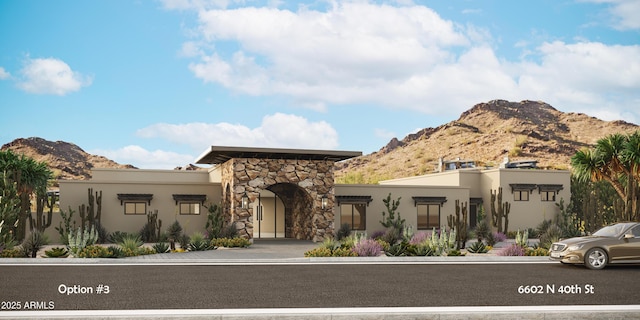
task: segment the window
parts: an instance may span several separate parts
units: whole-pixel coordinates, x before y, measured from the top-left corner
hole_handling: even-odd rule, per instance
[[[425,229],[440,228],[440,204],[428,204],[417,204],[417,229]]]
[[[529,201],[529,191],[527,190],[515,190],[513,191],[514,197],[514,201]]]
[[[541,201],[555,201],[556,199],[556,195],[559,194],[560,190],[563,190],[563,185],[559,184],[539,184],[538,186],[538,190],[541,196]]]
[[[556,197],[556,192],[554,191],[542,191],[540,192],[541,196],[541,201],[555,201]]]
[[[132,202],[126,201],[128,202],[124,202],[124,210],[126,215],[145,215],[146,213],[146,209],[147,203],[145,202]]]
[[[200,203],[198,202],[179,202],[179,213],[182,215],[199,215],[200,213]]]
[[[125,215],[145,215],[147,211],[147,205],[150,205],[150,203],[153,198],[153,194],[117,194],[117,196],[120,201],[122,206],[124,206],[124,211]]]
[[[366,230],[366,203],[341,203],[340,206],[340,210],[341,224],[348,224],[351,228],[351,230]]]
[[[355,195],[336,195],[335,197],[340,210],[340,224],[348,224],[352,230],[366,230],[366,208],[372,200],[371,196]]]

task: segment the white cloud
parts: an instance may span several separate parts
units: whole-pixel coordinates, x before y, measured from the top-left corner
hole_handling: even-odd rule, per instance
[[[146,138],[162,138],[177,144],[188,145],[196,152],[201,152],[212,145],[258,147],[277,147],[311,149],[335,149],[338,145],[338,135],[334,128],[329,124],[323,121],[311,122],[300,116],[278,113],[264,117],[260,126],[256,128],[250,128],[240,124],[218,123],[214,124],[204,123],[171,124],[163,123],[155,124],[136,131],[138,136]]]
[[[5,71],[6,70],[2,67],[0,67],[0,80],[4,80],[9,78],[11,76],[9,72]]]
[[[188,155],[172,152],[160,150],[150,151],[136,145],[130,145],[116,150],[112,150],[98,149],[89,151],[89,153],[101,155],[122,164],[131,164],[139,168],[146,169],[173,169],[179,166],[183,166],[194,162],[195,158],[193,155]]]
[[[53,94],[62,96],[68,93],[80,90],[81,87],[91,85],[92,79],[72,70],[68,64],[61,60],[53,58],[37,59],[32,59],[28,58],[23,69],[21,71],[21,78],[17,86],[26,92],[38,94]]]
[[[296,11],[259,7],[245,7],[227,10],[200,9],[198,32],[200,36],[187,42],[182,49],[195,59],[188,66],[196,77],[240,93],[257,96],[271,95],[288,97],[299,106],[319,110],[338,105],[359,104],[416,110],[424,113],[456,116],[476,103],[495,99],[520,100],[543,100],[564,111],[607,108],[615,114],[624,114],[624,110],[636,110],[640,89],[640,53],[638,45],[611,45],[583,40],[574,43],[558,42],[544,43],[536,48],[519,43],[515,46],[523,51],[518,60],[507,61],[496,53],[491,35],[487,29],[471,25],[463,26],[441,18],[436,12],[424,6],[414,5],[396,7],[365,2],[334,1],[325,12],[302,7]],[[635,13],[632,2],[621,0],[594,0],[612,2],[615,8],[627,8]],[[228,43],[235,44],[229,50]]]
[[[596,3],[605,3],[610,5],[607,11],[611,16],[611,24],[613,28],[620,30],[635,30],[640,29],[640,19],[637,18],[640,16],[640,1],[634,0],[584,0],[584,1]]]

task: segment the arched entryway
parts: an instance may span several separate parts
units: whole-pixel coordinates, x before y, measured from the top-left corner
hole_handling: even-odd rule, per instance
[[[279,183],[266,187],[264,191],[259,192],[257,200],[252,203],[253,219],[253,237],[258,239],[271,238],[298,238],[299,235],[312,233],[313,228],[312,223],[313,201],[309,194],[302,188],[295,184],[289,183]]]
[[[333,167],[335,162],[357,156],[362,153],[343,151],[299,150],[256,148],[221,147],[211,147],[196,163],[206,163],[218,165],[212,173],[220,174],[220,181],[223,187],[223,201],[228,222],[234,222],[240,235],[249,239],[255,238],[256,222],[263,223],[265,216],[263,197],[272,191],[275,203],[281,203],[283,209],[284,237],[290,238],[321,241],[334,235],[334,184]],[[277,214],[274,218],[274,231],[277,237]],[[261,226],[260,233],[265,230]]]

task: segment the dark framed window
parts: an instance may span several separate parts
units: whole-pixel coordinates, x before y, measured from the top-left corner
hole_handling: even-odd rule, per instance
[[[514,201],[529,201],[529,191],[527,190],[515,190],[513,191],[514,197]]]
[[[125,201],[123,205],[124,205],[124,214],[127,215],[144,215],[146,214],[147,202],[131,201]]]
[[[179,214],[184,215],[200,215],[201,205],[199,202],[191,202],[181,201],[183,202],[179,202],[178,207],[179,205]]]
[[[541,197],[541,201],[556,201],[556,192],[554,191],[541,191],[540,193]]]
[[[420,203],[416,204],[417,210],[417,227],[419,230],[426,229],[440,228],[440,211],[441,205],[436,203]]]
[[[341,224],[348,224],[351,228],[351,230],[366,230],[366,203],[340,203],[340,218]]]

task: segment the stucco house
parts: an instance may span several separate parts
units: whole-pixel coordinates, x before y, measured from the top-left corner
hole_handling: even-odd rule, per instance
[[[87,202],[87,189],[102,192],[102,225],[109,231],[138,232],[147,221],[146,213],[157,210],[164,229],[175,220],[179,221],[187,234],[204,230],[208,204],[221,204],[226,222],[234,222],[241,235],[250,239],[275,238],[288,238],[320,241],[329,236],[342,224],[347,223],[354,230],[371,232],[383,229],[380,223],[385,207],[383,201],[390,193],[393,199],[401,198],[398,210],[407,223],[419,231],[446,226],[448,215],[454,214],[456,200],[467,204],[469,209],[469,224],[474,227],[479,206],[483,204],[488,210],[491,190],[503,189],[503,200],[511,203],[509,230],[534,227],[544,219],[550,219],[557,211],[556,201],[570,198],[570,172],[561,170],[524,169],[517,166],[494,168],[479,168],[468,161],[458,167],[449,165],[447,170],[427,175],[383,181],[375,185],[356,185],[334,184],[333,163],[361,155],[362,152],[318,150],[228,147],[212,146],[197,159],[196,164],[212,164],[211,169],[198,171],[123,169],[94,169],[92,179],[85,181],[60,180],[60,208],[77,210],[78,206]],[[56,239],[52,233],[49,238]]]

